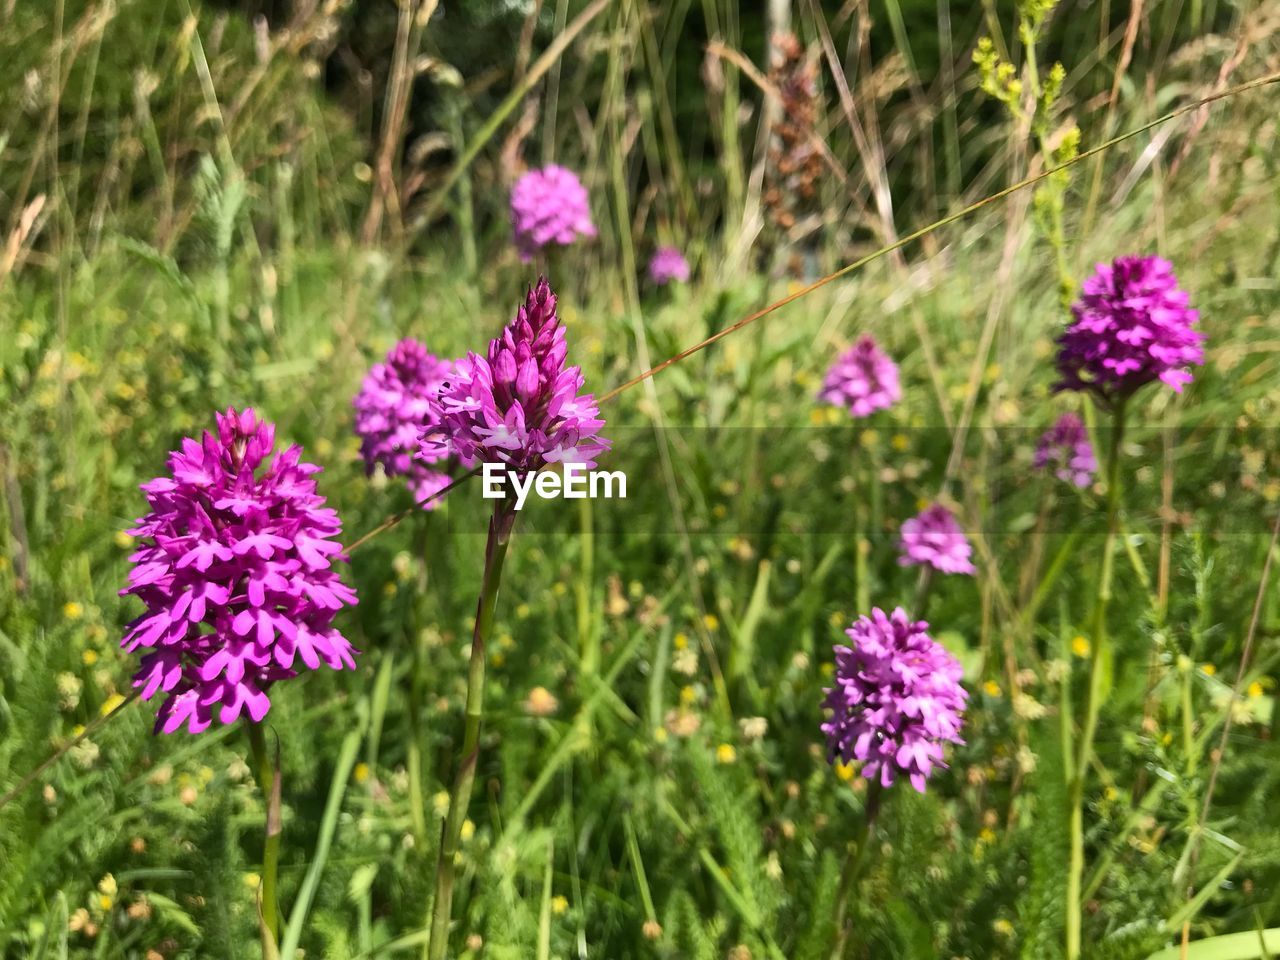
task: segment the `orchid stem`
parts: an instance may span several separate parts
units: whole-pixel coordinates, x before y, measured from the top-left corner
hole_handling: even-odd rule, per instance
[[[506,501],[498,501],[490,522],[485,554],[485,566],[470,653],[464,734],[459,764],[444,825],[436,869],[435,893],[426,960],[443,960],[447,956],[455,873],[455,861],[476,775],[482,714],[486,660],[486,647],[491,631],[502,570],[508,547],[515,514]]]
[[[1079,960],[1082,947],[1082,885],[1084,866],[1084,835],[1083,812],[1085,785],[1104,692],[1104,665],[1109,655],[1106,615],[1112,589],[1113,551],[1118,534],[1121,491],[1119,464],[1125,425],[1126,397],[1115,400],[1107,466],[1107,524],[1102,561],[1094,609],[1094,618],[1090,647],[1089,680],[1084,722],[1080,738],[1079,752],[1069,787],[1068,827],[1070,838],[1070,852],[1066,898],[1066,960]]]
[[[264,798],[266,810],[263,870],[259,887],[259,906],[264,959],[269,960],[278,957],[278,946],[280,930],[280,911],[277,898],[278,861],[281,842],[280,793],[278,762],[273,763],[268,754],[262,724],[250,721],[248,728],[251,751]]]
[[[836,941],[831,956],[832,960],[839,960],[843,957],[850,930],[847,916],[849,899],[861,876],[867,860],[867,854],[871,845],[873,827],[879,811],[882,794],[881,783],[877,780],[867,780],[867,790],[863,820],[855,840],[848,848],[840,879],[837,897],[835,917]]]

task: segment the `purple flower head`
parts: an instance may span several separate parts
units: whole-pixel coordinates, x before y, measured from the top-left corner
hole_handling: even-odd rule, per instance
[[[594,468],[596,456],[610,448],[610,442],[598,433],[604,425],[592,394],[579,393],[585,380],[577,366],[566,366],[567,342],[556,309],[557,298],[544,278],[540,278],[513,320],[489,346],[486,357],[471,353],[457,364],[455,371],[438,395],[438,428],[422,436],[419,457],[428,461],[452,454],[467,465],[476,461],[504,463],[517,472],[535,471],[549,463],[573,462]]]
[[[656,250],[648,266],[649,279],[656,285],[664,286],[674,281],[683,283],[688,281],[690,276],[690,266],[680,250],[672,246],[662,246]]]
[[[121,644],[126,651],[148,648],[132,681],[147,701],[160,692],[167,695],[157,714],[156,732],[170,733],[185,725],[191,734],[206,730],[214,719],[230,725],[244,713],[257,722],[270,710],[269,687],[277,681],[297,676],[302,668],[354,668],[354,648],[331,623],[341,607],[356,603],[356,594],[341,581],[332,564],[343,558],[339,517],[316,492],[314,476],[321,468],[301,460],[302,449],[296,445],[276,454],[273,424],[258,420],[252,409],[217,414],[217,436],[205,432],[200,441],[188,438],[169,457],[170,474],[141,485],[151,509],[129,533],[147,540],[130,558],[134,565],[122,595],[137,595],[147,611],[129,625]]]
[[[848,409],[851,415],[856,418],[868,416],[875,411],[893,406],[901,397],[898,367],[878,346],[873,338],[868,335],[862,337],[830,367],[818,397],[820,401]]]
[[[415,459],[421,434],[435,425],[433,399],[453,369],[453,364],[432,355],[416,340],[407,337],[395,345],[382,363],[375,364],[365,378],[353,403],[355,410],[355,431],[361,440],[361,451],[369,474],[380,463],[388,476],[403,476],[418,502],[422,503],[449,483],[448,474],[428,468],[428,461]],[[439,499],[424,503],[425,509],[434,509]]]
[[[940,504],[932,504],[915,517],[904,522],[901,527],[899,564],[903,566],[926,565],[944,573],[976,574],[976,569],[970,559],[972,550],[969,542],[952,513]]]
[[[1083,489],[1090,484],[1097,469],[1097,462],[1084,424],[1078,415],[1067,411],[1039,438],[1034,457],[1034,464],[1037,469],[1052,469],[1057,478]]]
[[[536,253],[549,244],[569,245],[579,237],[594,237],[598,233],[590,213],[587,191],[576,174],[561,166],[552,164],[540,169],[530,170],[518,179],[512,189],[510,201],[515,244],[523,262],[529,262]]]
[[[835,645],[834,686],[825,689],[824,705],[833,715],[820,726],[828,741],[828,761],[861,762],[861,774],[870,779],[878,776],[881,786],[891,786],[899,774],[905,774],[917,791],[924,793],[926,782],[935,767],[947,768],[943,758],[943,743],[964,743],[959,735],[968,693],[960,685],[962,671],[959,662],[927,633],[929,623],[909,620],[904,610],[898,607],[889,616],[877,607],[846,630],[851,646]]]
[[[1179,287],[1170,262],[1158,257],[1127,256],[1097,266],[1096,271],[1084,284],[1082,295],[1072,307],[1074,321],[1059,338],[1057,390],[1094,391],[1103,401],[1127,396],[1148,383],[1158,379],[1176,391],[1193,379],[1188,367],[1203,364],[1203,333],[1195,329],[1199,313],[1188,306],[1189,295]]]

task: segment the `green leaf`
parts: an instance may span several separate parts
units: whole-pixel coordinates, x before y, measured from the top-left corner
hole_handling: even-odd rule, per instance
[[[1219,936],[1189,943],[1184,953],[1180,944],[1162,950],[1150,956],[1147,960],[1263,960],[1269,955],[1280,951],[1280,926],[1262,931],[1253,931]]]

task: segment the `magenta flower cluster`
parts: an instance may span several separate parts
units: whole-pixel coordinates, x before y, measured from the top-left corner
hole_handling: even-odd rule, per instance
[[[379,464],[390,477],[404,477],[416,500],[430,510],[439,503],[439,499],[429,499],[450,483],[448,474],[431,467],[446,459],[443,455],[433,460],[416,459],[421,434],[435,426],[435,397],[451,372],[454,364],[430,354],[424,345],[410,337],[398,342],[387,355],[385,361],[374,365],[364,379],[353,403],[355,410],[355,431],[361,441],[361,452],[369,474]]]
[[[865,335],[836,360],[827,373],[818,396],[820,401],[844,408],[855,418],[865,417],[878,410],[890,408],[901,399],[901,392],[898,367],[878,346],[872,337]]]
[[[129,626],[122,643],[125,650],[148,649],[132,682],[144,699],[167,694],[157,714],[156,730],[170,733],[185,725],[192,734],[206,730],[215,718],[227,725],[245,714],[259,722],[270,709],[269,687],[275,682],[296,676],[301,668],[354,668],[354,648],[332,624],[336,612],[357,600],[332,566],[343,558],[340,519],[317,492],[313,477],[321,468],[303,461],[298,445],[276,454],[273,425],[259,420],[252,409],[217,415],[217,435],[205,432],[200,442],[189,438],[169,458],[170,474],[141,485],[151,509],[129,533],[148,541],[130,558],[134,565],[122,595],[136,595],[148,609]]]
[[[587,191],[575,173],[558,165],[552,164],[540,169],[530,170],[517,180],[511,191],[510,204],[515,244],[523,262],[529,262],[537,252],[552,244],[567,246],[580,237],[595,237],[597,231],[591,216]]]
[[[946,574],[976,574],[976,569],[971,561],[972,547],[953,514],[941,504],[932,504],[915,517],[904,522],[901,527],[899,564],[903,566],[926,565]]]
[[[1058,340],[1059,390],[1092,391],[1105,401],[1130,395],[1145,384],[1158,380],[1178,392],[1193,379],[1188,367],[1203,364],[1203,333],[1195,329],[1199,313],[1189,306],[1189,295],[1179,287],[1170,262],[1159,257],[1127,256],[1097,266],[1096,271],[1084,284],[1081,297],[1072,307],[1074,321]]]
[[[945,768],[943,744],[963,742],[959,735],[968,693],[960,685],[962,671],[959,661],[929,636],[926,621],[911,621],[901,607],[887,615],[877,607],[846,630],[850,646],[836,645],[834,685],[826,690],[825,704],[832,716],[820,726],[827,739],[829,761],[860,762],[862,775],[890,787],[899,775],[905,775],[916,790],[922,793],[934,768]]]
[[[1090,484],[1097,469],[1097,461],[1083,421],[1076,413],[1067,412],[1062,415],[1049,430],[1040,437],[1034,455],[1035,468],[1052,470],[1057,478],[1080,488],[1085,488]]]
[[[438,393],[437,428],[421,437],[419,457],[429,462],[450,454],[467,464],[477,461],[504,463],[517,472],[536,471],[547,464],[572,462],[595,467],[595,457],[610,448],[610,442],[599,434],[604,424],[592,395],[580,393],[585,380],[577,366],[566,366],[567,347],[565,332],[556,311],[557,299],[548,282],[541,277],[501,336],[491,341],[486,356],[470,353],[458,363],[455,373]]]
[[[648,265],[648,276],[655,285],[664,286],[672,282],[688,282],[691,273],[689,264],[680,250],[672,246],[662,246],[655,251]]]

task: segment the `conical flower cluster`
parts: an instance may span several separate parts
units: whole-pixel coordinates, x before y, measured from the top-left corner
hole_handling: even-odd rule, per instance
[[[610,448],[610,442],[598,433],[604,425],[592,394],[579,393],[585,381],[578,367],[566,366],[567,343],[556,309],[557,299],[546,279],[540,279],[501,336],[491,341],[486,356],[470,353],[458,363],[455,373],[439,392],[435,417],[439,427],[422,436],[419,457],[429,462],[451,454],[463,462],[501,462],[517,472],[535,471],[550,463],[574,462],[593,468],[596,456]]]
[[[217,435],[205,432],[201,440],[187,439],[169,458],[170,474],[141,485],[151,509],[129,533],[148,542],[130,558],[134,565],[122,595],[138,596],[148,609],[130,625],[121,644],[126,650],[147,649],[133,681],[144,699],[166,694],[157,716],[156,731],[170,733],[184,726],[193,734],[207,729],[215,718],[228,725],[244,714],[259,722],[270,709],[269,687],[277,681],[297,676],[302,668],[354,668],[354,648],[332,624],[336,612],[357,600],[332,566],[343,557],[340,519],[316,491],[317,466],[302,461],[298,445],[276,453],[273,424],[258,420],[252,408],[217,415]]]
[[[898,367],[879,347],[873,338],[868,335],[862,337],[833,364],[826,375],[818,400],[847,409],[853,418],[865,417],[878,410],[890,408],[901,399],[901,391]]]
[[[381,464],[387,476],[403,476],[416,500],[432,510],[440,501],[428,499],[450,483],[447,473],[431,468],[431,463],[438,463],[446,457],[429,462],[416,458],[419,439],[423,432],[435,427],[435,396],[452,371],[453,364],[429,353],[424,345],[412,338],[405,338],[395,345],[382,363],[375,364],[365,378],[353,403],[355,410],[355,431],[361,440],[361,452],[369,473]]]
[[[929,636],[926,621],[911,621],[901,607],[887,615],[877,607],[846,630],[851,645],[835,647],[834,685],[826,690],[824,705],[833,715],[820,726],[827,739],[829,760],[861,763],[861,774],[869,779],[877,778],[882,786],[891,786],[899,775],[905,775],[916,790],[922,793],[934,768],[944,767],[943,743],[962,743],[960,732],[968,693],[960,685],[962,673],[959,661]]]
[[[1034,464],[1037,469],[1051,469],[1057,478],[1080,488],[1085,488],[1090,484],[1097,469],[1097,461],[1083,421],[1074,413],[1066,412],[1039,438],[1034,457]]]
[[[690,267],[685,257],[678,248],[671,246],[662,246],[657,249],[649,262],[648,269],[649,278],[655,285],[664,286],[672,282],[688,282],[690,275]]]
[[[1074,321],[1058,340],[1059,390],[1090,390],[1105,401],[1126,396],[1156,379],[1177,391],[1194,379],[1188,367],[1203,364],[1203,333],[1195,329],[1199,313],[1188,305],[1190,296],[1179,287],[1170,262],[1158,257],[1128,256],[1115,259],[1111,264],[1098,264],[1095,274],[1084,283],[1082,295],[1072,309]]]
[[[510,201],[514,240],[522,262],[529,262],[536,253],[551,244],[563,246],[570,245],[580,237],[594,237],[598,233],[591,216],[587,191],[576,174],[560,165],[551,164],[544,168],[531,170],[519,178],[513,186]]]
[[[972,547],[952,513],[941,504],[932,504],[916,516],[904,522],[901,527],[899,565],[904,566],[927,565],[943,573],[973,575],[977,571],[971,561]]]

